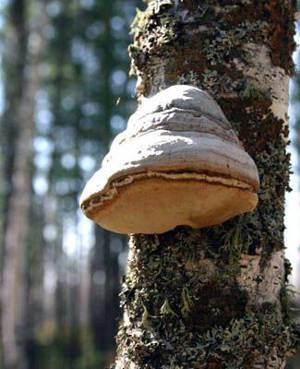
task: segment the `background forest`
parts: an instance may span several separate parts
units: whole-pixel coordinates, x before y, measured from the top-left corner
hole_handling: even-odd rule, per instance
[[[0,311],[1,347],[0,369],[100,369],[108,365],[114,356],[116,327],[120,316],[118,295],[120,282],[126,266],[127,251],[126,238],[103,230],[85,219],[78,208],[78,199],[84,183],[99,166],[113,137],[124,129],[128,117],[135,109],[135,80],[127,75],[130,68],[127,48],[130,41],[129,29],[137,8],[143,6],[141,0],[0,0],[0,47],[1,53],[0,112],[1,116],[0,137],[0,219],[1,307]],[[300,99],[300,73],[297,72],[292,85],[292,116],[294,153],[300,152],[300,116],[297,112]],[[296,52],[295,61],[300,71],[300,53]],[[300,368],[300,362],[295,361],[291,368]],[[9,366],[15,360],[17,367]]]

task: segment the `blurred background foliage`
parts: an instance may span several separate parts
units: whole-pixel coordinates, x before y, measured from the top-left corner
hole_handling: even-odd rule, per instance
[[[23,352],[22,367],[45,369],[85,369],[101,368],[111,361],[115,348],[114,338],[119,317],[118,294],[127,256],[126,239],[95,227],[81,216],[78,206],[79,195],[85,182],[98,167],[113,137],[124,128],[128,117],[135,107],[135,80],[128,77],[129,59],[127,48],[130,40],[129,27],[135,14],[136,7],[141,5],[138,0],[116,0],[112,1],[74,0],[35,1],[12,0],[0,1],[1,51],[1,174],[1,263],[5,270],[7,254],[5,236],[11,204],[9,199],[14,195],[13,180],[17,155],[27,155],[17,151],[19,131],[31,125],[23,120],[30,119],[34,121],[31,138],[25,145],[32,145],[24,170],[29,171],[31,177],[28,214],[25,251],[17,262],[24,265],[21,279],[17,283],[23,297],[24,310],[21,325],[16,320],[15,325],[20,328],[18,344]],[[33,113],[21,111],[22,99],[26,99],[25,110],[33,103]],[[29,75],[38,75],[38,81],[33,87],[27,80]],[[40,41],[43,46],[37,53],[34,49]],[[30,89],[32,96],[25,96]],[[15,305],[20,302],[15,298]]]
[[[293,56],[295,68],[295,72],[290,81],[290,104],[289,108],[290,138],[290,145],[289,150],[292,155],[292,174],[290,180],[294,193],[298,191],[298,196],[294,196],[299,204],[300,180],[299,182],[300,171],[300,12],[298,11],[295,24],[295,28],[296,32],[295,37],[296,45],[296,49]],[[294,299],[291,308],[291,314],[296,323],[300,326],[300,273],[299,256],[298,259],[298,266],[295,262],[296,270],[295,286],[291,287],[294,292]],[[295,357],[291,359],[290,363],[288,364],[287,369],[300,369],[300,347]],[[294,204],[294,207],[299,211],[294,213],[297,219],[297,233],[300,234],[300,228],[299,205]],[[293,244],[289,246],[297,249],[299,255],[300,249],[300,245]],[[297,0],[297,9],[300,9],[300,1]]]
[[[0,40],[1,60],[0,105],[1,118],[0,135],[0,231],[1,295],[3,303],[0,308],[1,354],[0,368],[9,369],[5,357],[16,351],[18,365],[11,369],[101,369],[110,364],[114,357],[116,328],[120,317],[118,298],[121,278],[126,268],[127,251],[126,238],[105,231],[83,218],[78,207],[78,199],[84,183],[99,166],[113,137],[125,128],[127,117],[135,110],[135,80],[128,76],[129,60],[127,49],[130,40],[129,29],[137,7],[143,7],[141,0],[0,0]],[[297,70],[293,85],[293,105],[300,104],[300,74]],[[300,154],[300,118],[293,121],[295,146]],[[290,369],[300,369],[300,359],[295,359],[290,365]],[[295,58],[300,67],[299,52]]]

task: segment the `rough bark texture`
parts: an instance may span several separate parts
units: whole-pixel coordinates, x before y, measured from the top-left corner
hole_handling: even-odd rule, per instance
[[[294,346],[294,337],[288,313],[288,295],[286,280],[289,268],[285,261],[283,236],[284,194],[288,188],[289,160],[285,150],[287,142],[287,113],[288,77],[292,70],[291,55],[293,48],[293,23],[294,3],[290,0],[249,0],[230,1],[159,0],[150,2],[146,10],[138,13],[133,26],[135,38],[131,47],[132,69],[138,76],[138,95],[150,96],[160,89],[174,84],[185,83],[199,86],[214,96],[237,132],[246,149],[254,159],[259,169],[261,184],[258,209],[254,213],[236,218],[222,225],[197,231],[182,227],[162,235],[137,235],[131,237],[128,274],[123,286],[122,299],[125,317],[118,334],[118,356],[115,367],[119,369],[149,368],[262,369],[282,369]]]

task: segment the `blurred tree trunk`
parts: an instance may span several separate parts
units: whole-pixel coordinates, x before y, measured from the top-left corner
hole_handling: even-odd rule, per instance
[[[4,253],[2,291],[2,314],[1,319],[2,329],[3,357],[5,369],[22,369],[27,367],[26,350],[26,282],[25,271],[24,271],[29,222],[31,183],[32,146],[35,126],[34,119],[35,98],[39,83],[39,77],[40,73],[39,66],[41,50],[44,46],[42,28],[44,24],[45,9],[41,10],[43,2],[34,3],[33,18],[28,19],[29,13],[29,3],[22,0],[14,0],[9,6],[10,17],[8,47],[12,48],[9,55],[15,55],[15,74],[13,79],[5,81],[13,88],[15,80],[20,78],[20,85],[16,92],[19,98],[15,97],[13,109],[9,108],[10,114],[4,124],[13,124],[13,132],[9,127],[8,132],[15,136],[12,142],[14,147],[10,151],[10,161],[7,165],[10,178],[7,184],[10,188],[10,191],[6,207],[6,222],[4,232]]]
[[[231,368],[256,369],[283,369],[294,345],[292,329],[288,315],[289,299],[286,284],[289,268],[284,259],[284,192],[288,188],[289,160],[285,150],[287,142],[287,117],[288,77],[292,70],[294,1],[288,0],[246,1],[228,1],[158,0],[149,2],[145,12],[139,12],[133,25],[134,42],[131,47],[132,67],[138,78],[137,91],[139,96],[150,96],[165,87],[179,83],[199,86],[214,96],[235,128],[246,149],[255,160],[259,168],[261,183],[258,209],[253,213],[238,217],[219,226],[197,230],[181,227],[162,235],[136,235],[131,237],[128,273],[123,288],[124,321],[119,330],[116,369],[154,368],[219,369]]]
[[[112,251],[112,238],[110,233],[97,227],[95,229],[95,247],[92,253],[91,264],[91,286],[90,301],[91,327],[93,334],[95,344],[98,350],[103,351],[108,355],[115,349],[114,337],[117,329],[116,322],[118,314],[118,302],[116,298],[116,293],[119,289],[118,255]],[[112,74],[118,63],[114,58],[112,46],[114,42],[111,27],[111,20],[114,13],[114,2],[106,1],[99,4],[99,13],[103,19],[104,31],[99,40],[99,47],[101,51],[101,69],[102,89],[100,98],[103,105],[103,117],[100,128],[100,137],[106,150],[108,149],[112,134],[110,123],[113,115],[115,99],[112,90]]]
[[[11,184],[12,180],[13,165],[15,156],[15,150],[16,134],[18,127],[16,112],[19,108],[24,88],[24,70],[26,62],[27,46],[27,35],[25,11],[25,2],[22,0],[15,0],[10,3],[7,12],[7,21],[3,49],[3,61],[4,107],[4,111],[1,120],[1,167],[3,176],[1,179],[1,209],[3,216],[1,222],[1,271],[3,270],[4,246],[4,230],[6,230],[8,206],[12,188]]]
[[[111,234],[105,230],[99,229],[96,233],[97,238],[96,243],[97,247],[94,248],[90,265],[91,280],[90,297],[90,308],[91,326],[95,344],[97,349],[104,352],[108,355],[114,350],[115,344],[114,339],[117,329],[117,318],[119,315],[118,299],[119,285],[119,274],[118,253],[112,251],[113,238]]]
[[[36,198],[33,193],[31,193],[29,218],[34,225],[35,226],[29,229],[28,245],[27,256],[25,262],[26,271],[24,275],[26,285],[25,298],[25,310],[26,322],[26,353],[28,361],[28,368],[33,369],[38,355],[38,345],[36,337],[36,330],[41,327],[44,319],[43,310],[44,288],[44,246],[43,231],[45,224],[43,209],[42,204]]]
[[[48,197],[48,204],[45,208],[48,218],[51,213],[51,219],[48,220],[50,224],[54,224],[58,234],[58,236],[52,247],[54,248],[53,257],[53,263],[57,279],[56,283],[54,303],[55,315],[55,322],[57,334],[60,334],[62,327],[66,328],[66,321],[67,317],[66,310],[66,292],[65,287],[66,273],[65,256],[63,250],[63,225],[60,220],[63,218],[63,212],[60,208],[60,202],[55,189],[56,179],[56,166],[60,156],[59,149],[55,146],[52,155],[52,160],[53,164],[49,173],[49,185],[50,189]],[[62,106],[64,79],[64,71],[66,67],[66,60],[68,57],[67,28],[64,23],[65,19],[63,14],[62,19],[58,20],[58,24],[54,25],[60,40],[56,45],[58,46],[56,50],[49,49],[47,57],[51,58],[51,51],[55,56],[53,64],[54,73],[53,82],[53,90],[52,95],[50,92],[51,110],[53,113],[53,127],[56,128],[62,124],[63,118]],[[55,128],[50,135],[50,139],[55,143]],[[54,203],[55,207],[51,209]],[[48,206],[51,210],[47,209]]]
[[[19,349],[16,345],[16,335],[15,337],[17,307],[12,294],[20,293],[19,298],[23,300],[25,291],[15,290],[15,286],[14,275],[9,274],[18,272],[19,278],[23,278],[22,271],[15,268],[22,268],[18,259],[24,257],[23,249],[25,241],[21,240],[22,244],[20,250],[22,255],[17,255],[19,244],[13,244],[12,236],[13,230],[9,230],[10,224],[12,220],[8,218],[11,213],[9,209],[12,202],[14,189],[12,185],[15,159],[17,155],[17,134],[20,134],[19,129],[20,108],[24,93],[25,87],[25,69],[27,54],[27,31],[25,3],[23,0],[15,0],[8,6],[8,15],[7,30],[5,42],[5,50],[3,66],[6,78],[4,87],[5,91],[5,109],[2,121],[2,148],[5,159],[3,164],[5,180],[4,181],[4,197],[3,212],[5,220],[3,226],[2,238],[3,246],[3,265],[1,305],[2,311],[1,323],[2,329],[3,359],[4,363],[7,368],[11,368],[16,365],[17,356],[19,356]],[[19,311],[19,318],[18,325],[22,317]],[[22,352],[22,359],[24,354],[24,346]],[[16,182],[16,176],[13,181]]]

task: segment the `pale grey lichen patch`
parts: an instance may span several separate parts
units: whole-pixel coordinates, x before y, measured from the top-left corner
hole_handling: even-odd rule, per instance
[[[261,268],[261,255],[253,255],[241,254],[241,272],[238,278],[238,282],[241,289],[248,292],[248,304],[254,306],[260,306],[265,303],[278,304],[278,308],[280,305],[280,294],[285,282],[284,279],[284,254],[282,250],[276,252],[271,255],[264,269]]]
[[[264,45],[260,44],[247,43],[243,47],[248,56],[247,63],[236,59],[235,61],[235,65],[238,70],[242,71],[245,76],[247,76],[247,84],[252,86],[263,95],[269,96],[272,101],[270,108],[274,116],[288,124],[288,118],[287,114],[288,104],[288,85],[289,77],[281,67],[273,67],[268,48]]]

